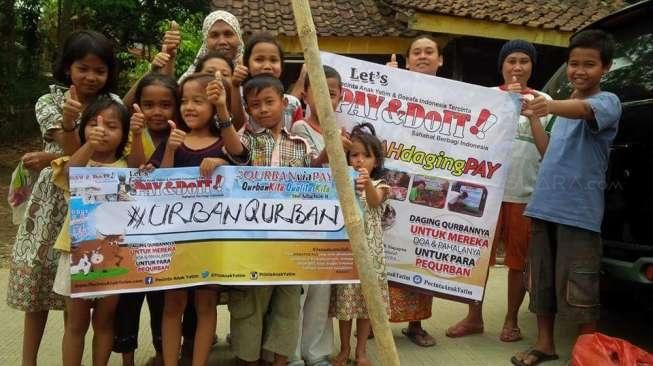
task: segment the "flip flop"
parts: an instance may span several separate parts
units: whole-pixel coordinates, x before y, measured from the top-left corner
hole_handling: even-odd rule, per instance
[[[331,362],[328,360],[322,360],[312,366],[333,366]]]
[[[518,360],[515,355],[511,357],[511,363],[516,366],[534,366],[539,364],[543,362],[558,360],[559,356],[556,354],[547,354],[541,351],[535,349],[531,349],[525,354],[523,360]],[[524,360],[530,356],[536,359],[531,363],[524,363]]]
[[[436,340],[429,334],[425,330],[421,329],[417,332],[411,331],[407,328],[403,328],[402,333],[415,344],[422,347],[431,347],[436,345]]]
[[[448,328],[446,332],[446,336],[452,338],[457,338],[475,334],[480,334],[484,332],[484,328],[483,325],[477,326],[470,326],[463,323],[458,323]]]
[[[523,339],[520,328],[518,327],[510,328],[512,327],[504,327],[501,332],[500,339],[503,342],[515,342]]]

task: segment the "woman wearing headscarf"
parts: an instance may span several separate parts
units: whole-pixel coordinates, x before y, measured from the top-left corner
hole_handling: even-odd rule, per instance
[[[209,14],[204,20],[202,29],[203,39],[203,43],[198,51],[194,61],[179,79],[179,82],[195,72],[197,61],[210,51],[218,51],[224,54],[232,60],[236,64],[241,64],[241,60],[244,48],[240,26],[238,19],[231,13],[222,10],[218,10]],[[164,46],[167,46],[169,51],[176,54],[176,50],[180,42],[180,35],[179,31],[169,30],[164,36]]]
[[[391,312],[390,321],[399,323],[408,322],[408,327],[402,329],[402,333],[418,346],[429,347],[436,345],[435,339],[422,327],[422,321],[431,317],[432,311],[433,295],[401,287],[390,286],[389,292]],[[435,76],[438,70],[443,64],[443,57],[436,39],[428,35],[421,35],[413,39],[406,54],[406,68],[411,71]],[[385,65],[397,68],[396,55],[392,54],[391,61]]]
[[[223,53],[233,61],[235,65],[240,65],[244,48],[240,26],[238,19],[232,14],[226,11],[218,10],[206,16],[203,22],[202,33],[203,37],[202,44],[193,62],[182,75],[177,82],[180,82],[190,75],[196,72],[196,68],[198,61],[210,51],[218,51]],[[162,44],[162,51],[157,54],[152,62],[152,71],[174,76],[174,61],[176,57],[178,49],[181,43],[181,32],[178,25],[175,21],[171,21],[169,30],[165,32]],[[134,94],[135,88],[138,83],[135,83],[123,99],[125,105],[131,106],[134,101]]]
[[[218,51],[230,58],[235,66],[234,73],[246,77],[248,73],[247,68],[242,66],[242,59],[244,47],[239,21],[234,15],[226,11],[218,10],[209,14],[204,20],[202,29],[203,41],[193,62],[179,79],[180,84],[186,77],[196,72],[198,61],[210,51]],[[164,34],[163,46],[166,52],[159,53],[153,62],[154,67],[165,67],[172,64],[181,40],[181,35],[179,31],[172,28]],[[232,93],[230,110],[233,116],[233,121],[245,121],[245,112],[240,102],[240,88],[232,88]]]

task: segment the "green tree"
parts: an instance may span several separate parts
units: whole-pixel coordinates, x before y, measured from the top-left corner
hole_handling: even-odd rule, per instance
[[[202,0],[98,0],[91,2],[74,0],[73,17],[75,21],[75,29],[82,28],[88,28],[98,30],[112,39],[117,46],[118,57],[122,73],[120,77],[119,90],[124,93],[132,83],[149,70],[149,62],[159,49],[163,33],[167,30],[170,20],[175,20],[180,24],[184,39],[177,64],[177,69],[186,68],[192,60],[188,61],[188,54],[196,52],[201,43],[201,26],[203,18],[210,10],[208,1]],[[140,55],[136,55],[132,52],[138,48],[142,49]],[[199,36],[200,43],[196,43]]]
[[[149,70],[149,61],[159,49],[163,33],[167,29],[169,20],[175,20],[181,25],[183,40],[176,66],[179,73],[184,71],[193,59],[201,43],[201,24],[204,17],[209,11],[209,1],[201,0],[98,0],[91,1],[79,0],[0,0],[0,32],[0,51],[3,55],[0,59],[0,119],[0,141],[38,133],[38,127],[35,121],[33,107],[35,100],[47,90],[47,84],[52,83],[50,71],[65,39],[73,31],[79,29],[93,29],[103,33],[114,42],[121,72],[118,92],[125,92],[141,75]]]
[[[40,47],[38,27],[40,13],[39,0],[7,1],[2,0],[2,6],[3,10],[1,26],[3,36],[0,44],[2,55],[0,63],[0,68],[2,77],[0,83],[0,139],[5,140],[32,134],[38,130],[34,120],[33,104],[38,94],[42,92],[47,82],[45,78],[41,76],[39,59]]]

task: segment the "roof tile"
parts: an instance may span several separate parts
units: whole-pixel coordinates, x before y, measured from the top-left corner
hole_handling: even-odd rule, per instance
[[[425,0],[309,0],[318,36],[369,36],[373,37],[396,36],[410,37],[419,33],[408,29],[406,25],[395,18],[395,13],[409,15],[419,12],[477,19],[536,28],[574,31],[624,6],[624,0]],[[297,35],[290,0],[212,0],[212,8],[230,11],[240,20],[243,31],[247,34],[263,31],[268,31],[276,35],[280,34],[291,36]]]
[[[510,24],[517,24],[535,28],[556,29],[575,31],[597,19],[618,10],[626,5],[623,0],[549,0],[545,1],[539,0],[430,0],[426,1],[404,0],[385,0],[389,5],[398,11],[408,13],[420,12],[488,20],[496,22],[506,22]],[[560,19],[566,16],[570,20],[564,22]]]
[[[379,10],[380,5],[374,0],[328,0],[324,1],[310,0],[316,31],[319,36],[370,36],[374,37],[393,36],[413,36],[417,33],[408,29],[405,23],[400,22],[394,18],[394,12],[382,14]],[[297,35],[290,0],[261,0],[257,1],[239,0],[212,0],[213,9],[220,9],[229,11],[239,19],[243,33],[248,34],[264,31],[268,31],[275,35],[280,34],[291,36]]]

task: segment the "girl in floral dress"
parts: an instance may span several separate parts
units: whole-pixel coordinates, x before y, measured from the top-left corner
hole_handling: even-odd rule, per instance
[[[61,190],[52,183],[52,169],[48,167],[41,171],[29,199],[24,219],[18,229],[12,252],[8,284],[7,301],[9,306],[25,312],[22,365],[35,365],[49,310],[62,310],[64,306],[63,297],[52,292],[59,254],[53,250],[53,245],[60,230],[67,212],[67,205]],[[70,90],[52,84],[50,92],[40,97],[35,106],[36,115],[42,135],[45,151],[57,155],[70,155],[80,146],[77,131],[80,115],[86,104],[100,94],[111,90],[116,71],[114,54],[112,45],[104,36],[96,32],[83,30],[70,34],[64,45],[62,55],[54,70],[55,79],[64,85],[70,85]]]
[[[381,289],[386,303],[386,309],[389,309],[388,288],[382,239],[382,231],[381,220],[384,209],[384,204],[389,192],[389,187],[386,183],[379,179],[383,169],[383,151],[381,143],[375,135],[374,127],[367,122],[353,128],[351,135],[351,146],[347,154],[349,163],[360,174],[356,180],[356,189],[359,195],[364,214],[366,240],[372,258],[372,262],[378,278],[378,285]],[[335,285],[332,292],[330,313],[339,320],[341,349],[339,353],[332,361],[334,366],[343,366],[347,364],[350,352],[350,338],[353,319],[356,319],[357,336],[356,353],[356,366],[367,366],[371,364],[366,355],[366,343],[371,330],[371,326],[367,309],[360,285],[356,284]]]

